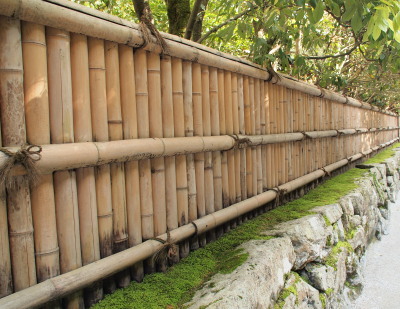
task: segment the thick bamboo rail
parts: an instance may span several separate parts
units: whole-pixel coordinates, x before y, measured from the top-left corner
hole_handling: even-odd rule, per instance
[[[149,257],[162,247],[162,243],[155,240],[148,240],[140,244],[118,253],[75,270],[45,281],[34,286],[0,299],[0,307],[6,309],[22,309],[34,307],[42,305],[50,301],[66,296],[87,286],[94,282],[114,274],[132,265]],[[253,210],[274,200],[278,194],[275,190],[269,190],[267,191],[198,219],[191,223],[170,231],[171,239],[176,242],[180,242],[194,235],[200,235]],[[322,177],[327,173],[329,173],[361,158],[367,154],[366,153],[357,153],[346,159],[341,160],[314,171],[277,187],[280,190],[286,194]],[[384,144],[374,147],[376,150],[387,147],[399,139],[399,137]],[[168,235],[164,234],[157,237],[166,240]],[[369,148],[368,153],[375,151]]]
[[[98,12],[66,1],[56,0],[0,0],[0,15],[11,17],[48,26],[55,27],[69,31],[107,40],[138,48],[142,47],[146,50],[161,53],[161,48],[153,41],[148,44],[144,44],[143,36],[138,26],[107,14]],[[272,80],[273,83],[313,95],[318,96],[347,105],[378,111],[377,107],[356,100],[333,92],[321,89],[317,87],[284,75],[279,77],[271,76],[268,71],[240,58],[231,56],[172,35],[163,34],[169,45],[168,55],[183,59],[197,62],[201,64],[218,68],[264,80]],[[394,115],[394,113],[385,111],[386,114]]]
[[[351,135],[362,133],[381,131],[393,131],[398,130],[397,126],[388,128],[372,129],[363,128],[359,129],[350,129],[302,132],[261,135],[231,135],[183,137],[167,138],[147,138],[124,140],[105,142],[90,142],[59,144],[42,145],[41,159],[35,163],[38,169],[41,174],[47,174],[57,171],[67,170],[92,166],[98,166],[111,163],[135,161],[160,157],[164,157],[209,152],[230,150],[235,147],[237,140],[245,141],[246,147],[243,143],[239,148],[251,147],[255,146],[300,141],[304,139],[315,139]],[[21,166],[14,166],[14,172],[17,176],[25,174],[25,169]],[[0,167],[4,166],[7,160],[8,156],[0,152]],[[4,147],[9,151],[14,152],[18,151],[20,147]],[[59,160],[61,154],[69,154],[63,161]]]

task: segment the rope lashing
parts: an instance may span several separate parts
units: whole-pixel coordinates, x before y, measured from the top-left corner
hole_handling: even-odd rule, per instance
[[[300,131],[299,133],[300,133],[303,135],[303,139],[302,140],[308,139],[312,139],[313,138],[304,131]]]
[[[267,189],[270,190],[275,191],[277,195],[275,199],[275,208],[282,204],[284,195],[287,191],[286,189],[282,189],[278,187],[271,188]]]
[[[323,167],[319,169],[322,170],[324,173],[324,177],[329,176],[332,174]]]
[[[178,253],[178,246],[171,239],[170,232],[171,231],[167,230],[167,240],[164,240],[160,238],[154,237],[156,238],[150,238],[151,240],[155,240],[161,243],[162,243],[162,247],[153,255],[152,260],[154,262],[160,263],[165,262],[172,262],[175,256],[176,257]]]
[[[237,149],[241,149],[246,148],[249,144],[250,146],[251,142],[249,138],[247,137],[240,137],[239,135],[235,134],[231,135],[227,135],[234,139],[235,142],[233,146],[229,149],[227,150]]]
[[[21,149],[16,152],[12,152],[5,148],[0,148],[0,152],[1,152],[8,156],[6,163],[0,168],[0,186],[4,185],[8,189],[13,189],[16,185],[16,178],[10,173],[15,165],[20,164],[25,168],[26,172],[26,176],[30,185],[33,186],[37,184],[39,180],[39,174],[35,162],[41,160],[41,155],[42,147],[35,145],[23,145]]]
[[[139,47],[142,48],[149,44],[150,41],[151,43],[151,35],[155,36],[156,41],[160,46],[162,50],[163,54],[168,52],[168,46],[166,41],[162,36],[155,26],[151,21],[152,17],[151,15],[150,8],[149,7],[145,7],[143,11],[143,14],[140,19],[140,23],[139,23],[143,36],[144,43],[143,44],[143,45]]]
[[[347,163],[348,164],[350,164],[352,161],[352,157],[348,157],[347,159],[346,157]]]
[[[326,93],[325,88],[324,90],[321,86],[317,85],[318,88],[321,92],[321,94],[316,97],[324,98]]]
[[[349,104],[349,98],[346,96],[344,96],[345,100],[344,104]]]
[[[345,133],[338,131],[340,130],[335,129],[336,133],[337,131],[337,136],[343,135]]]

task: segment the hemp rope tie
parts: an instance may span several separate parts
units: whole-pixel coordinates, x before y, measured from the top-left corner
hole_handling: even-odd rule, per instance
[[[35,162],[41,160],[41,155],[42,147],[37,145],[23,145],[21,149],[16,152],[12,152],[4,148],[0,148],[0,152],[1,152],[8,156],[6,163],[0,169],[0,186],[5,185],[6,189],[11,189],[16,187],[16,177],[11,174],[12,169],[15,165],[20,164],[25,167],[26,173],[25,177],[27,177],[29,183],[32,187],[38,183],[40,177]]]
[[[323,167],[319,169],[322,170],[324,173],[324,177],[329,176],[332,174]]]
[[[272,67],[268,67],[267,70],[267,71],[269,74],[268,80],[267,78],[266,80],[267,82],[271,82],[274,77],[275,77],[276,81],[271,83],[274,84],[275,84],[279,82],[280,80],[281,82],[281,78],[280,76]]]
[[[300,131],[299,134],[300,132],[303,136],[303,139],[301,140],[310,139],[311,139],[311,136],[309,135],[304,131]]]
[[[163,262],[172,262],[173,258],[177,256],[178,252],[178,247],[171,239],[170,232],[171,231],[167,230],[167,240],[163,240],[163,239],[157,237],[153,238],[150,238],[150,240],[155,240],[161,243],[162,243],[162,247],[153,255],[152,260],[154,262],[162,263]]]
[[[322,86],[317,85],[318,88],[321,92],[321,94],[316,97],[324,98],[326,94],[326,90],[321,87]]]
[[[151,42],[151,35],[155,36],[156,41],[161,47],[163,53],[167,53],[168,51],[168,46],[165,40],[155,26],[151,21],[152,17],[151,15],[150,8],[147,7],[146,6],[140,19],[140,23],[139,23],[143,36],[144,44],[139,48],[143,48]]]
[[[229,150],[236,149],[241,149],[246,148],[249,144],[250,146],[251,142],[250,139],[246,137],[242,138],[241,138],[236,134],[232,135],[227,135],[234,139],[235,143]]]
[[[268,189],[269,190],[275,191],[277,194],[277,195],[275,199],[275,208],[279,206],[283,201],[283,197],[286,191],[288,190],[284,189],[280,189],[279,187],[276,187]]]

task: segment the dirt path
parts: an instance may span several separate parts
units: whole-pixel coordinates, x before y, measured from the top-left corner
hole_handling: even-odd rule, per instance
[[[353,308],[358,309],[391,309],[400,308],[400,197],[396,203],[391,205],[391,217],[389,230],[389,234],[383,236],[381,241],[374,242],[367,250],[363,266],[364,284],[364,288],[359,298],[357,299]]]

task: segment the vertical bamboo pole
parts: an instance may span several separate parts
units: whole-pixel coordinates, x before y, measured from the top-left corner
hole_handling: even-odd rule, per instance
[[[265,122],[266,124],[265,129],[265,133],[267,134],[271,134],[271,123],[270,102],[270,87],[271,87],[269,82],[264,82],[265,96],[264,100],[265,102]],[[273,187],[272,180],[272,156],[271,152],[272,148],[272,145],[266,145],[266,168],[265,172],[267,176],[266,181],[266,189],[272,188]]]
[[[22,103],[8,98],[16,98],[13,96],[9,97],[10,92],[8,85],[16,85],[16,92],[20,87],[18,95],[23,94],[22,85],[22,56],[17,53],[11,53],[8,51],[15,48],[15,44],[18,48],[20,37],[20,28],[19,21],[0,16],[0,39],[2,43],[0,50],[0,126],[1,129],[0,140],[0,146],[7,146],[6,142],[1,139],[9,135],[7,143],[13,142],[12,139],[15,128],[6,128],[6,126],[13,125],[18,125],[11,119],[6,119],[12,115],[9,109],[15,104],[21,108]],[[1,187],[0,190],[0,298],[10,294],[13,292],[12,272],[11,265],[21,267],[21,271],[26,272],[29,276],[29,269],[31,274],[35,274],[35,269],[34,265],[28,265],[27,272],[23,264],[17,265],[18,260],[13,258],[11,263],[10,251],[10,247],[16,249],[15,237],[9,240],[9,234],[7,218],[7,200],[5,187]],[[28,247],[22,247],[28,258],[33,257],[33,245],[30,247],[28,242]],[[21,283],[27,282],[26,287],[36,282],[30,282],[22,277],[24,274],[17,274],[20,278]],[[10,227],[10,231],[23,228],[23,226]],[[19,122],[23,122],[22,113],[23,109],[19,113]],[[17,144],[20,145],[24,142],[23,137],[20,141],[16,140]],[[17,218],[10,218],[9,222],[16,222]],[[29,209],[29,205],[25,203],[21,205]],[[10,209],[16,208],[17,205],[10,205]],[[23,239],[29,241],[29,235]],[[11,213],[9,217],[15,217]],[[26,288],[23,285],[19,289]],[[9,244],[12,240],[14,244]],[[27,218],[29,221],[29,212]],[[19,212],[15,215],[19,216]],[[13,270],[14,274],[17,271]]]
[[[260,80],[255,78],[254,83],[254,102],[255,110],[254,108],[255,118],[255,134],[260,136],[261,132],[261,112],[260,89]],[[263,181],[262,176],[262,155],[261,146],[257,146],[256,149],[256,159],[257,181],[257,194],[263,193],[262,192],[263,188],[262,181]]]
[[[251,120],[251,113],[250,94],[249,79],[246,75],[243,80],[244,105],[245,127],[245,134],[248,135],[253,134],[251,129],[252,125]],[[246,192],[247,197],[253,196],[253,179],[252,172],[253,174],[252,159],[252,152],[250,147],[246,147],[246,180],[247,194]]]
[[[104,44],[105,41],[93,38],[88,38],[89,83],[90,93],[92,136],[93,141],[102,142],[109,140],[108,130],[106,84]],[[103,165],[95,168],[95,173],[96,195],[99,236],[100,254],[101,258],[107,257],[113,253],[113,220],[111,190],[110,165]],[[114,279],[108,279],[104,281],[104,289],[106,293],[111,293],[116,289]]]
[[[23,66],[20,21],[4,17],[0,17],[0,41],[2,42],[0,52],[0,108],[2,132],[2,142],[4,146],[21,146],[25,144],[26,140],[24,109],[23,72]],[[36,280],[33,231],[29,185],[25,177],[19,176],[15,178],[16,186],[7,190],[8,221],[9,243],[11,254],[12,274],[15,292],[35,284]],[[5,256],[4,275],[6,280],[10,277],[7,273],[7,256]],[[10,291],[7,281],[5,291]]]
[[[163,136],[170,138],[175,136],[174,127],[174,110],[172,82],[172,75],[171,58],[168,56],[163,56],[161,60],[161,74],[162,114]],[[178,228],[178,217],[177,198],[176,167],[175,156],[165,157],[165,179],[168,181],[165,181],[166,187],[165,186],[166,198],[166,220],[168,230],[172,230]],[[178,255],[175,257],[177,262],[179,258]]]
[[[193,96],[192,67],[192,63],[189,61],[184,61],[182,66],[183,84],[183,100],[184,108],[185,130],[185,136],[189,137],[194,135],[193,102]],[[197,219],[197,202],[196,179],[195,171],[194,154],[188,154],[186,159],[187,167],[188,196],[188,221],[191,222]],[[197,249],[199,246],[198,238],[195,235],[190,241],[190,248],[193,250]]]
[[[244,96],[244,82],[243,75],[238,75],[238,102],[239,124],[239,134],[245,135],[245,119]],[[241,196],[242,200],[247,199],[247,194],[246,171],[246,149],[242,148],[244,149],[240,149],[240,180]],[[243,218],[246,219],[246,217]]]
[[[182,60],[177,58],[172,58],[172,89],[173,95],[174,129],[174,133],[176,137],[185,137],[185,132],[184,95],[183,90],[183,73]],[[186,155],[178,155],[176,158],[176,178],[177,200],[177,212],[178,226],[182,226],[189,223],[188,210],[188,189]],[[179,247],[180,251],[180,257],[183,258],[189,254],[189,241],[183,241]]]
[[[150,128],[149,126],[150,137],[163,137],[162,107],[161,102],[161,81],[160,70],[161,64],[159,55],[155,53],[148,53],[147,58],[147,64],[148,84],[149,112]],[[165,174],[165,168],[164,157],[152,159],[151,162],[152,184],[153,191],[152,193],[154,212],[154,233],[156,236],[165,233],[167,229],[166,214]],[[163,271],[166,261],[161,261],[160,266]]]
[[[22,24],[22,42],[24,62],[24,86],[25,112],[27,136],[27,143],[32,144],[41,145],[50,143],[49,103],[48,101],[47,78],[47,65],[45,31],[45,26],[24,22]],[[53,179],[53,175],[42,175],[39,182],[36,187],[31,188],[31,201],[35,242],[36,270],[38,282],[41,282],[52,277],[59,275],[60,271],[55,209]]]
[[[110,140],[121,140],[123,137],[120,90],[119,70],[118,44],[113,42],[105,41],[105,48],[106,85],[107,101],[108,129]],[[125,172],[123,163],[110,164],[113,217],[113,237],[114,243],[113,252],[117,253],[128,248],[127,218],[126,211]],[[117,276],[117,282],[120,287],[126,287],[130,282],[130,276],[128,271],[122,271]]]
[[[218,72],[216,68],[211,67],[209,68],[210,88],[210,107],[211,129],[211,136],[218,136],[220,133],[219,110],[219,105]],[[223,208],[222,187],[222,180],[221,157],[221,151],[216,151],[212,153],[213,176],[214,196],[214,207],[215,211],[221,210]],[[223,233],[223,229],[219,226],[216,230],[216,237],[220,237]]]
[[[232,106],[233,128],[233,134],[240,134],[239,127],[239,117],[238,94],[238,77],[236,73],[232,73],[232,79],[231,83],[232,87]],[[241,192],[240,171],[240,152],[239,148],[234,150],[235,162],[235,185],[236,199],[236,203],[242,200]],[[241,219],[239,217],[239,224]]]
[[[210,94],[210,83],[209,70],[207,66],[201,66],[201,75],[202,97],[202,108],[203,130],[203,136],[211,136],[211,117]],[[214,195],[213,174],[212,153],[207,151],[204,155],[205,160],[204,163],[204,178],[205,182],[204,186],[205,200],[205,206],[206,214],[210,214],[215,211],[214,204]],[[207,241],[210,242],[215,240],[215,231],[211,231],[207,233]]]
[[[88,53],[87,39],[85,35],[71,34],[71,63],[72,85],[73,118],[74,124],[74,142],[92,142],[92,133],[90,103],[89,74]],[[99,237],[97,215],[96,187],[93,167],[88,168],[81,168],[76,170],[77,189],[80,232],[80,236],[82,252],[82,264],[86,265],[100,259]],[[84,297],[86,306],[89,307],[103,298],[102,282],[97,282],[90,288],[86,289]]]
[[[230,135],[234,134],[233,118],[232,95],[232,75],[230,71],[226,71],[224,75],[225,93],[224,97],[225,101],[225,112],[226,130],[226,134]],[[229,200],[230,206],[236,202],[236,196],[235,173],[235,163],[234,150],[227,150],[228,170],[229,196]]]
[[[201,64],[194,63],[192,66],[192,73],[193,107],[193,114],[194,136],[203,136],[204,132],[203,130],[202,91],[201,68]],[[204,153],[196,153],[194,157],[195,159],[196,184],[197,200],[197,213],[199,218],[206,215],[205,194],[204,169],[205,161],[204,163],[205,158]],[[199,235],[199,243],[201,247],[205,246],[206,242],[205,235]]]
[[[226,123],[225,118],[226,120],[225,109],[225,75],[223,70],[218,70],[218,88],[219,114],[220,134],[223,135],[227,134],[226,127]],[[221,154],[221,160],[222,182],[222,186],[223,206],[224,208],[229,206],[229,190],[228,171],[228,167],[227,152],[223,151]]]
[[[134,52],[135,71],[136,93],[138,128],[138,138],[146,138],[150,137],[149,120],[148,84],[147,73],[147,52],[141,49]],[[140,198],[141,212],[141,223],[143,240],[147,240],[155,236],[154,233],[153,206],[152,193],[151,166],[149,158],[139,161]]]
[[[266,113],[265,108],[266,104],[265,95],[265,88],[264,81],[260,79],[260,114],[261,112],[260,118],[261,134],[264,135],[266,134]],[[263,191],[267,189],[267,179],[266,158],[267,160],[266,153],[266,146],[264,145],[262,146],[261,147],[261,159],[262,181],[262,191]]]
[[[135,68],[132,48],[125,45],[119,45],[119,66],[121,94],[121,101],[123,128],[123,139],[138,139],[137,118],[136,89],[135,80]],[[138,161],[125,162],[125,179],[127,224],[128,242],[129,248],[142,243],[141,221],[140,198],[139,171],[139,166]],[[138,261],[131,269],[131,275],[134,280],[138,282],[143,281],[143,263]]]
[[[251,135],[255,135],[256,133],[256,114],[255,91],[254,78],[249,78],[249,88],[250,106],[251,128]],[[252,196],[258,195],[257,194],[258,171],[257,168],[257,147],[251,147],[251,154],[252,160],[251,158],[252,166]]]
[[[286,90],[287,106],[288,128],[288,132],[291,133],[293,132],[293,122],[294,118],[293,111],[293,107],[292,94],[293,90],[288,88]],[[290,181],[294,179],[293,174],[293,161],[294,163],[293,156],[293,142],[289,142],[288,145],[288,181]]]
[[[70,47],[70,36],[68,32],[52,28],[46,28],[48,75],[50,115],[51,142],[56,144],[63,143],[70,143],[74,142],[72,93],[71,74]],[[78,202],[75,171],[62,171],[54,173],[54,185],[56,212],[58,238],[60,250],[60,268],[62,273],[73,270],[82,266],[80,239]],[[83,300],[79,292],[67,297],[67,307],[72,308],[82,307]]]

